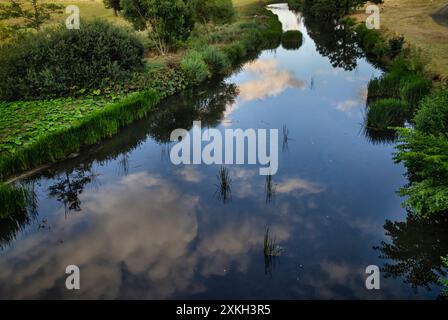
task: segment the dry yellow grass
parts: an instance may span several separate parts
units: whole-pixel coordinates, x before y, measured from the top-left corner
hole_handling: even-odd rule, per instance
[[[381,5],[381,30],[387,34],[400,34],[405,36],[407,42],[421,50],[424,57],[428,64],[428,70],[444,78],[448,78],[448,28],[437,23],[432,19],[431,14],[442,7],[447,4],[447,0],[385,0],[383,5]],[[366,15],[360,12],[356,15],[358,19],[365,19]]]

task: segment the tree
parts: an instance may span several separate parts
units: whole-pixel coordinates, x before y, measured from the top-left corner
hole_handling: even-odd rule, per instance
[[[103,2],[106,8],[109,9],[113,9],[115,16],[118,16],[118,11],[119,13],[122,9],[120,2],[122,2],[119,0],[103,0]]]
[[[51,3],[41,3],[40,0],[26,0],[31,6],[28,10],[25,6],[24,2],[17,0],[10,0],[10,4],[0,4],[0,20],[3,20],[17,18],[25,20],[25,24],[17,26],[20,28],[33,28],[39,31],[43,23],[51,18],[52,13],[62,13],[63,6]]]
[[[166,54],[169,50],[176,42],[186,40],[194,26],[191,7],[183,0],[121,0],[122,12],[122,16],[133,24],[134,28],[138,30],[148,30],[150,38],[154,41],[156,47],[162,55]]]
[[[195,20],[200,23],[205,24],[211,23],[218,24],[223,24],[232,22],[235,16],[235,10],[233,6],[232,0],[192,0],[190,1],[193,11]]]

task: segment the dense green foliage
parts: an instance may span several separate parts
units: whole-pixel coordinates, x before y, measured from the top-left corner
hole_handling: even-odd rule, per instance
[[[303,40],[303,36],[301,32],[299,31],[288,31],[284,33],[283,32],[282,41],[282,47],[288,50],[295,50],[299,48],[302,44]]]
[[[1,184],[0,185],[0,221],[7,218],[11,216],[26,215],[27,211],[26,211],[30,204],[34,203],[33,195],[30,191],[23,187],[19,187]]]
[[[213,23],[216,24],[220,24],[231,23],[234,19],[236,15],[235,10],[233,6],[232,0],[189,0],[190,3],[193,10],[193,14],[196,21],[203,24]]]
[[[28,34],[14,42],[0,46],[0,99],[7,100],[32,99],[63,95],[72,91],[87,87],[99,87],[108,82],[129,78],[132,72],[141,68],[144,48],[137,38],[125,30],[107,22],[99,21],[82,22],[83,27],[78,30],[67,30],[64,26],[34,34]]]
[[[204,61],[207,65],[212,75],[221,75],[226,73],[230,68],[230,62],[227,56],[222,51],[217,48],[213,46],[207,46],[201,50],[201,54]]]
[[[117,16],[118,14],[122,9],[121,4],[121,0],[103,0],[104,4],[106,8],[113,9],[115,15]]]
[[[401,189],[400,194],[407,197],[405,204],[414,213],[424,217],[428,217],[448,210],[448,141],[447,136],[443,134],[436,136],[427,134],[418,130],[408,129],[402,129],[400,143],[395,159],[398,162],[403,162],[408,171],[410,181],[410,185]]]
[[[118,132],[120,128],[138,119],[143,118],[152,107],[160,101],[160,93],[150,89],[149,90],[130,95],[126,98],[118,102],[109,104],[100,109],[91,112],[81,118],[67,127],[63,126],[52,132],[42,135],[36,137],[35,141],[25,145],[13,153],[4,153],[0,154],[0,179],[3,179],[10,175],[62,159],[73,153],[79,152],[82,147],[96,143],[102,139],[110,137]]]
[[[328,21],[339,18],[348,13],[352,10],[366,3],[368,0],[303,0],[303,9],[306,15],[313,18],[317,18],[321,20]]]
[[[430,96],[423,100],[415,117],[415,129],[428,134],[437,135],[443,134],[448,137],[448,91],[443,90],[432,93]]]
[[[112,83],[97,89],[71,88],[72,97],[58,99],[1,103],[0,108],[2,112],[0,136],[0,180],[23,171],[58,160],[79,152],[81,148],[95,143],[114,134],[123,126],[143,116],[155,104],[162,99],[182,90],[191,85],[195,85],[208,77],[227,73],[249,54],[256,54],[261,48],[279,45],[282,32],[281,25],[276,16],[265,9],[263,4],[258,4],[248,7],[244,14],[245,18],[231,25],[212,26],[210,34],[197,33],[199,47],[192,47],[182,59],[174,65],[152,60],[147,61],[144,68],[136,68],[128,81]],[[130,95],[122,100],[128,92],[141,92]],[[123,45],[117,44],[117,50],[121,50]],[[215,44],[206,45],[211,42]]]

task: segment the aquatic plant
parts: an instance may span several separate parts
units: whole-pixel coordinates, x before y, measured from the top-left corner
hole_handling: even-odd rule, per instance
[[[218,198],[225,203],[231,201],[231,185],[232,181],[228,170],[226,167],[222,166],[219,170],[217,177],[218,183],[217,188],[218,186],[218,190],[215,192],[218,194]]]

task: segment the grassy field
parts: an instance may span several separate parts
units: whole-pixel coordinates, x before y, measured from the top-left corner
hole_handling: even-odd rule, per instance
[[[446,0],[385,0],[383,5],[381,5],[381,30],[387,34],[401,34],[405,36],[406,41],[422,51],[423,56],[428,62],[428,70],[440,76],[445,79],[448,79],[448,28],[436,23],[430,15],[448,3]],[[356,16],[359,19],[365,20],[366,16],[361,10]]]

